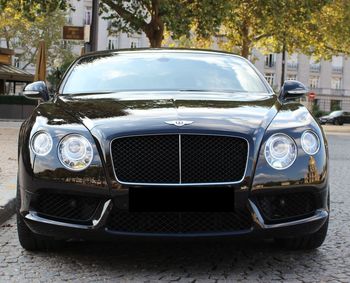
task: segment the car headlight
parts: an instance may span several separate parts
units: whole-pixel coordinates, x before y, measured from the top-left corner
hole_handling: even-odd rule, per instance
[[[297,156],[297,146],[292,138],[284,134],[274,134],[268,139],[266,143],[264,152],[266,160],[271,167],[278,170],[282,170],[287,168],[291,166],[294,162]]]
[[[67,168],[74,171],[78,171],[86,169],[91,163],[93,158],[93,151],[91,143],[84,137],[80,135],[76,134],[71,134],[66,136],[60,141],[58,149],[58,154],[60,162]]]
[[[41,132],[37,132],[33,137],[31,141],[31,148],[32,150],[36,155],[43,156],[47,155],[51,150],[53,145],[53,142],[51,137],[47,132],[39,131]]]
[[[320,147],[320,141],[318,137],[314,132],[307,130],[302,134],[301,141],[301,145],[303,149],[305,152],[306,153],[310,155],[315,155],[318,151]]]

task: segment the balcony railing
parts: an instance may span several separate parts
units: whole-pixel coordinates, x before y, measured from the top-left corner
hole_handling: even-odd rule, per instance
[[[298,63],[296,62],[287,62],[287,69],[290,70],[297,70],[298,68]]]
[[[336,66],[332,66],[332,73],[338,74],[342,74],[343,72],[343,67]]]
[[[320,72],[321,68],[321,65],[319,64],[310,64],[310,71],[313,72]]]
[[[314,88],[310,87],[309,91],[312,92],[316,93],[316,95],[327,96],[335,95],[336,96],[343,96],[345,95],[347,91],[344,89],[340,89],[322,88]]]
[[[345,94],[345,90],[343,89],[331,89],[331,95],[333,95],[344,96]]]

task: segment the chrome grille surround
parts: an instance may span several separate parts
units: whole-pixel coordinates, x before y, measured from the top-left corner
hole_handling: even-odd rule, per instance
[[[250,148],[250,145],[247,139],[243,137],[231,135],[216,134],[196,133],[163,133],[159,134],[148,134],[130,135],[122,136],[112,139],[110,143],[110,149],[111,161],[115,179],[119,183],[124,185],[141,186],[207,186],[228,185],[237,184],[241,183],[244,179],[246,175],[248,164]],[[119,179],[116,173],[116,167],[114,163],[113,156],[113,152],[112,148],[113,142],[119,139],[138,137],[163,136],[169,136],[167,135],[178,136],[179,142],[179,175],[180,181],[175,183],[157,182],[135,182],[123,181]],[[190,136],[201,136],[218,137],[222,137],[238,139],[244,140],[246,143],[246,156],[245,163],[244,172],[239,180],[223,182],[202,182],[186,183],[182,182],[182,158],[181,137],[185,135]]]

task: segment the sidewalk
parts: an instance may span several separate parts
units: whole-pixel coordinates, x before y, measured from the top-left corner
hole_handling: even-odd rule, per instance
[[[17,145],[19,128],[22,122],[10,122],[0,121],[0,224],[4,221],[14,213],[15,203],[16,187],[17,163]]]
[[[334,133],[350,135],[350,124],[345,124],[341,126],[333,125],[324,125],[322,126],[326,134],[334,134]]]
[[[9,218],[15,211],[16,180],[17,170],[17,144],[19,128],[22,122],[18,121],[8,121],[0,120],[0,224]],[[350,125],[337,126],[329,125],[322,126],[323,127],[327,135],[350,135]]]

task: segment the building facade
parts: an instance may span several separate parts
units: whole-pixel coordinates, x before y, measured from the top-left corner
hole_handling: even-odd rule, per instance
[[[316,94],[314,103],[318,105],[320,110],[328,112],[340,109],[350,111],[350,59],[345,56],[333,56],[332,60],[328,61],[324,60],[318,61],[311,57],[301,54],[288,54],[285,66],[285,79],[297,80],[309,87],[310,91]],[[257,58],[253,63],[265,77],[272,87],[276,90],[280,89],[281,85],[282,63],[282,54],[271,54],[263,55],[257,49],[253,53],[253,58]]]

